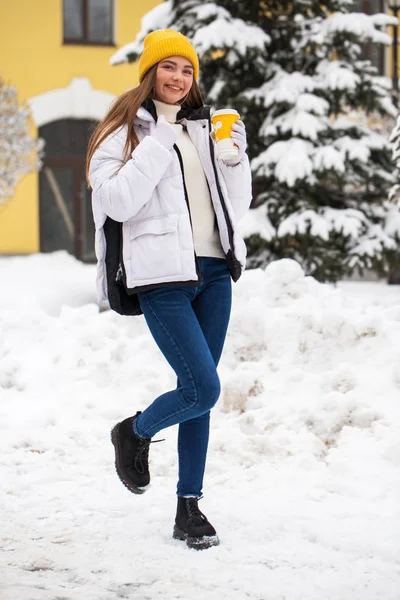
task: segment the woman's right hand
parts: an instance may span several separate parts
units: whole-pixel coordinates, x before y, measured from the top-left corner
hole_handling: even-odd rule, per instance
[[[167,149],[170,150],[176,142],[179,136],[180,130],[182,129],[181,126],[175,126],[168,123],[163,114],[158,117],[156,125],[151,135],[153,138]]]

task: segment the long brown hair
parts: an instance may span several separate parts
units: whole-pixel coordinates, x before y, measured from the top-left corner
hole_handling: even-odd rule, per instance
[[[134,128],[134,120],[139,108],[147,98],[152,98],[154,93],[158,63],[145,74],[140,85],[124,93],[115,100],[112,106],[102,121],[98,124],[91,137],[89,142],[86,163],[86,176],[89,187],[89,165],[95,151],[104,140],[108,136],[120,128],[127,124],[128,130],[126,142],[124,147],[123,160],[126,161],[135,147],[140,143]],[[193,79],[192,85],[188,93],[181,103],[181,108],[195,109],[203,106],[203,102],[200,90],[197,82]]]

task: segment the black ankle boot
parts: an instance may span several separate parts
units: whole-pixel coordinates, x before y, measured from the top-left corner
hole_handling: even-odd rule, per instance
[[[219,544],[219,540],[214,528],[209,522],[204,514],[198,509],[198,499],[193,497],[191,498],[178,497],[177,513],[173,533],[173,538],[181,540],[185,540],[188,547],[198,550],[202,550]]]
[[[133,423],[141,411],[117,424],[111,431],[111,440],[115,448],[115,465],[118,476],[124,485],[132,492],[136,494],[141,494],[145,492],[150,480],[148,457],[151,438],[144,439],[136,435],[133,429]]]

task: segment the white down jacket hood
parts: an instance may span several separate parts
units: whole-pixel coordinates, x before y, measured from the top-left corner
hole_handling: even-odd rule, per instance
[[[141,290],[173,282],[198,284],[199,280],[181,157],[177,146],[168,151],[151,136],[156,123],[156,113],[153,101],[146,101],[137,114],[134,125],[140,143],[133,151],[130,159],[124,163],[123,154],[127,133],[126,126],[110,135],[95,152],[90,163],[89,176],[92,189],[92,206],[96,230],[95,250],[98,261],[97,286],[99,301],[110,300],[116,283],[125,288],[130,296]],[[245,266],[246,248],[236,223],[246,212],[251,202],[251,174],[247,154],[237,165],[229,166],[214,156],[214,143],[210,137],[210,108],[203,107],[185,116],[182,110],[178,114],[179,123],[186,127],[189,135],[198,152],[207,180],[218,226],[221,242],[233,279],[237,280]]]

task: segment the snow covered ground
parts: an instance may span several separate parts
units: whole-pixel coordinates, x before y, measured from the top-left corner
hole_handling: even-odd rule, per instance
[[[267,270],[248,271],[234,287],[234,309],[220,372],[224,392],[213,414],[207,475],[201,508],[218,530],[222,545],[203,552],[189,551],[183,543],[171,539],[175,507],[176,459],[176,428],[163,431],[166,441],[151,448],[152,488],[142,496],[131,495],[115,475],[109,431],[115,422],[146,406],[157,395],[174,385],[174,376],[147,331],[143,317],[123,318],[110,311],[99,311],[95,300],[94,267],[82,265],[64,253],[0,259],[0,474],[1,489],[0,600],[112,600],[116,599],[301,600],[400,600],[400,288],[380,284],[345,282],[334,288],[304,277],[299,265],[291,261],[274,262]]]

